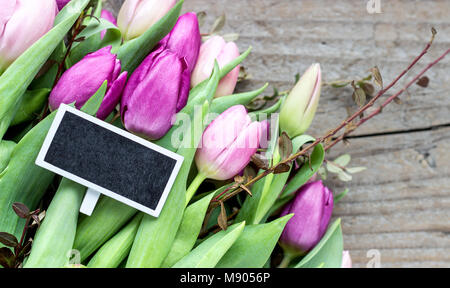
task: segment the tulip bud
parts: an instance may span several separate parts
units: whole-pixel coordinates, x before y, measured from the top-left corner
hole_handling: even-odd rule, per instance
[[[343,251],[342,261],[341,268],[352,268],[352,260],[349,251]]]
[[[281,215],[294,214],[285,227],[280,239],[280,243],[287,253],[295,255],[302,255],[309,251],[321,240],[327,229],[331,217],[333,206],[333,196],[331,191],[323,185],[322,181],[318,181],[306,184],[300,188],[295,197],[285,208]]]
[[[233,42],[226,43],[222,37],[218,36],[213,36],[201,45],[198,60],[193,72],[191,82],[191,87],[194,87],[210,77],[214,67],[215,60],[217,60],[219,67],[221,68],[239,56],[239,50],[236,44]],[[239,75],[240,66],[237,66],[223,78],[222,78],[216,91],[215,98],[232,94],[236,86]]]
[[[201,43],[201,38],[197,16],[195,13],[186,13],[179,18],[176,24],[172,30],[165,38],[160,41],[159,45],[176,53],[180,56],[185,58],[189,68],[189,71],[192,72],[194,68],[197,61],[198,56]]]
[[[292,138],[302,134],[308,129],[315,115],[319,101],[321,89],[321,70],[319,64],[313,64],[300,79],[292,90],[282,106],[280,113],[280,127],[282,131],[284,131]]]
[[[238,105],[228,109],[211,122],[202,135],[201,145],[196,154],[195,160],[200,174],[207,178],[218,180],[223,180],[230,179],[244,169],[251,160],[251,156],[255,154],[259,146],[262,132],[266,123],[252,122],[244,106]]]
[[[105,80],[107,80],[107,92],[97,113],[98,119],[105,119],[114,109],[118,103],[126,82],[127,76],[127,72],[120,73],[121,69],[120,60],[117,59],[117,56],[111,53],[111,46],[108,46],[86,56],[76,64],[66,71],[61,77],[51,93],[49,99],[49,105],[52,110],[58,109],[61,103],[69,104],[75,102],[75,106],[78,110],[86,103],[89,98],[97,92]]]
[[[114,16],[110,11],[103,9],[101,13],[101,18],[102,18],[108,21],[117,26],[117,22],[115,17]],[[101,32],[101,38],[102,40],[105,34],[106,34],[106,30],[105,30]]]
[[[62,10],[66,4],[70,2],[72,0],[56,0],[57,5],[58,9],[58,10]]]
[[[0,3],[0,74],[17,58],[35,42],[45,34],[52,28],[57,9],[55,0],[2,0]]]
[[[118,18],[118,26],[126,42],[127,41],[136,38],[144,33],[149,28],[164,16],[175,4],[177,0],[126,0],[119,11]]]
[[[166,134],[172,125],[172,117],[183,108],[186,104],[189,92],[190,73],[185,59],[174,52],[164,49],[161,47],[149,55],[135,71],[131,76],[124,91],[121,103],[121,115],[125,128],[130,131],[151,140],[155,140],[160,138]]]

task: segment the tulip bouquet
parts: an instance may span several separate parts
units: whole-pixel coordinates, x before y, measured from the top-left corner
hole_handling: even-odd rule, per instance
[[[236,44],[214,34],[203,43],[196,13],[180,14],[184,0],[125,0],[116,20],[112,13],[103,9],[101,0],[0,0],[0,264],[5,267],[202,267],[251,268],[274,267],[351,267],[350,254],[344,250],[340,219],[332,219],[333,205],[344,195],[336,195],[317,178],[327,151],[359,126],[381,112],[381,108],[366,116],[362,114],[385,93],[427,52],[431,42],[404,72],[369,101],[362,104],[357,112],[322,137],[315,138],[305,134],[313,119],[319,103],[322,81],[320,64],[313,64],[299,79],[291,91],[282,94],[272,106],[250,111],[246,107],[267,88],[267,84],[255,91],[233,94],[239,77],[240,66],[252,48],[241,54]],[[90,218],[78,214],[86,188],[38,167],[34,163],[57,110],[63,102],[184,156],[184,161],[160,216],[155,218],[107,197],[102,197]],[[429,65],[405,87],[410,86],[450,51],[446,51],[441,57]],[[404,88],[379,106],[386,106],[402,93]],[[380,73],[374,69],[373,78],[383,88]]]

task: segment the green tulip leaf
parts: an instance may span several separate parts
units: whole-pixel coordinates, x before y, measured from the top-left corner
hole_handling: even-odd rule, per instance
[[[163,39],[172,29],[178,20],[184,0],[180,0],[167,14],[140,36],[125,43],[121,46],[113,51],[121,61],[122,71],[128,71],[130,75],[139,65],[144,59],[148,55],[161,39]]]
[[[249,104],[252,100],[258,96],[267,88],[269,84],[267,83],[262,87],[253,91],[243,93],[220,97],[213,100],[211,107],[211,112],[215,113],[220,114],[229,108],[235,105],[245,105]]]
[[[246,226],[241,235],[222,258],[216,266],[216,268],[262,268],[268,260],[279,239],[286,224],[293,215],[294,214],[290,214],[266,224],[262,224]]]
[[[170,251],[163,263],[161,267],[171,267],[190,252],[194,246],[201,230],[205,215],[212,199],[217,193],[213,192],[197,201],[187,207],[184,213],[183,218]]]
[[[137,212],[137,210],[114,199],[102,195],[91,216],[83,218],[79,221],[73,248],[79,251],[81,260],[82,261],[86,260],[94,252],[120,230]]]
[[[264,186],[262,190],[254,192],[252,197],[247,197],[241,210],[246,211],[241,215],[246,215],[245,219],[240,218],[238,213],[238,220],[245,220],[253,224],[257,224],[265,222],[273,206],[276,202],[285,186],[289,176],[288,172],[279,174],[266,176],[262,181],[264,182]],[[301,146],[310,141],[314,141],[313,137],[306,135],[302,135],[292,139],[293,151],[298,151]],[[277,144],[273,160],[274,166],[280,162],[281,158],[278,152],[278,146]]]
[[[107,20],[102,18],[98,19],[90,19],[88,26],[77,36],[77,39],[85,39],[80,42],[75,42],[72,47],[70,54],[70,58],[69,67],[81,60],[85,56],[90,53],[94,52],[104,47],[108,46],[112,46],[113,50],[119,47],[122,41],[122,36],[120,30],[113,24]],[[106,33],[103,39],[101,39],[100,35],[103,30],[106,30]]]
[[[92,268],[117,268],[128,255],[134,240],[136,234],[143,216],[143,214],[139,214],[134,217],[132,221],[128,224],[116,234],[100,248],[88,263],[87,267]]]
[[[173,268],[214,268],[220,260],[236,241],[244,230],[245,222],[240,222],[242,223],[232,225],[225,231],[221,231],[215,234],[204,241],[198,246],[174,265]]]
[[[33,247],[29,256],[24,266],[26,268],[63,268],[69,261],[69,257],[68,253],[72,248],[74,241],[79,211],[86,189],[86,187],[67,179],[63,178],[55,195],[46,211],[46,215],[38,230],[33,240]]]
[[[219,82],[219,69],[216,61],[213,72],[207,84],[198,94],[198,100],[201,102],[190,102],[176,115],[176,119],[175,123],[164,137],[154,143],[160,146],[172,151],[176,151],[182,142],[183,140],[183,133],[190,123],[196,112],[197,114],[196,108],[199,105],[203,105],[207,100],[209,104],[213,98]],[[181,132],[181,135],[177,133],[177,132]]]
[[[35,209],[53,179],[54,174],[47,170],[35,165],[35,161],[54,118],[56,113],[56,110],[40,122],[27,133],[14,148],[11,154],[11,158],[7,166],[0,174],[0,207],[0,211],[5,214],[0,217],[0,231],[4,231],[19,236],[22,232],[24,225],[24,219],[19,219],[15,214],[11,207],[14,202],[21,202],[31,209]],[[102,101],[104,94],[101,87],[98,92],[88,100],[81,110],[94,116]]]
[[[279,111],[280,108],[285,98],[286,97],[281,97],[275,104],[265,109],[254,111],[248,114],[253,118],[255,119],[259,119],[262,117],[266,117],[266,120],[272,114]]]
[[[127,267],[132,268],[153,268],[160,267],[167,256],[174,241],[185,210],[186,192],[187,181],[196,150],[199,145],[203,129],[197,129],[202,126],[203,121],[209,110],[209,103],[206,101],[200,113],[195,113],[192,123],[185,130],[186,134],[180,147],[177,151],[178,154],[185,157],[179,173],[176,178],[165,204],[158,218],[145,215],[141,223],[127,261]]]
[[[326,233],[318,244],[294,267],[297,268],[313,268],[317,267],[330,268],[340,268],[342,263],[343,245],[343,239],[341,225],[341,220],[337,218],[332,225],[330,225]]]
[[[0,140],[0,173],[2,172],[5,167],[7,167],[8,164],[10,160],[11,155],[14,149],[17,144],[15,142],[11,141],[2,140],[1,142]]]
[[[14,118],[15,114],[19,108],[23,99],[25,91],[55,49],[59,45],[89,2],[89,0],[74,0],[69,3],[57,16],[55,20],[55,27],[46,34],[29,48],[18,58],[8,68],[0,77],[0,113],[0,139],[2,139],[6,131]]]
[[[285,197],[294,193],[310,179],[319,169],[321,167],[324,160],[325,152],[322,144],[318,144],[314,149],[310,156],[310,163],[304,163],[297,173],[295,175],[287,184],[281,196],[281,198]]]
[[[48,96],[50,92],[50,89],[43,88],[45,89],[39,89],[30,91],[26,91],[22,102],[18,109],[12,122],[11,121],[11,126],[17,125],[28,121],[32,120],[37,117],[44,107],[47,102]]]

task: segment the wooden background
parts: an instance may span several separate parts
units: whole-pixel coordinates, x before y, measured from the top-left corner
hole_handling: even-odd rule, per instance
[[[402,104],[393,104],[380,115],[357,130],[349,146],[339,145],[326,157],[330,160],[344,153],[351,153],[353,166],[367,166],[368,170],[354,176],[353,182],[345,183],[331,179],[326,183],[338,193],[349,187],[350,193],[336,205],[334,215],[342,218],[345,246],[350,251],[355,267],[365,267],[370,259],[367,252],[376,248],[381,255],[381,267],[450,267],[450,103],[450,56],[427,73],[431,81],[427,89],[416,86],[409,89],[409,94],[402,97]],[[259,87],[266,81],[282,90],[291,88],[295,73],[303,72],[312,62],[320,62],[325,81],[362,77],[375,65],[379,67],[386,84],[396,77],[421,51],[430,37],[430,30],[433,25],[439,32],[432,49],[409,75],[411,77],[450,46],[450,0],[413,1],[409,0],[381,1],[382,14],[368,14],[365,0],[342,1],[328,0],[185,0],[184,11],[207,11],[207,17],[201,33],[208,33],[215,19],[225,12],[227,20],[223,33],[240,33],[238,45],[243,52],[250,44],[255,48],[244,64],[252,78],[239,84],[238,89],[242,91]],[[323,90],[316,118],[310,132],[314,136],[320,136],[348,116],[346,107],[351,106],[351,90],[345,89],[327,88]],[[123,0],[109,0],[108,7],[117,12]],[[391,93],[401,88],[405,78]]]

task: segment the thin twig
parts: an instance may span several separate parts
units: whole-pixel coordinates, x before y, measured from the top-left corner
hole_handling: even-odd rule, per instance
[[[425,68],[417,75],[402,89],[390,97],[378,108],[369,115],[361,119],[356,123],[347,131],[340,136],[333,140],[334,141],[327,146],[323,149],[328,150],[333,147],[339,142],[345,139],[346,136],[350,134],[360,126],[375,116],[381,113],[384,107],[385,107],[406,91],[409,87],[416,83],[428,70],[440,61],[450,52],[450,48],[447,51],[434,61]]]
[[[387,86],[378,92],[367,104],[363,106],[351,116],[345,120],[338,126],[313,142],[300,151],[281,161],[276,165],[258,175],[246,183],[245,186],[249,187],[256,182],[275,171],[278,166],[290,163],[299,157],[305,155],[310,150],[319,144],[327,141],[345,127],[347,127],[355,119],[364,113],[368,109],[373,106],[375,102],[396,84],[403,76],[407,74],[420,59],[427,53],[433,42],[436,33],[433,28],[431,39],[422,51],[411,63],[408,67],[404,70]],[[417,76],[410,82],[414,83],[429,69],[445,57],[449,53],[448,49],[445,53],[433,62]],[[243,188],[238,188],[231,193],[226,195],[221,201],[225,201],[243,191]],[[390,103],[406,90],[407,86],[399,92],[390,97],[385,103],[383,107]],[[360,122],[364,120],[359,126],[374,116],[373,113],[365,118],[361,118]],[[334,145],[345,138],[341,136],[334,140],[335,141]],[[217,207],[217,202],[211,202],[211,209]],[[380,114],[382,107],[376,110]]]

